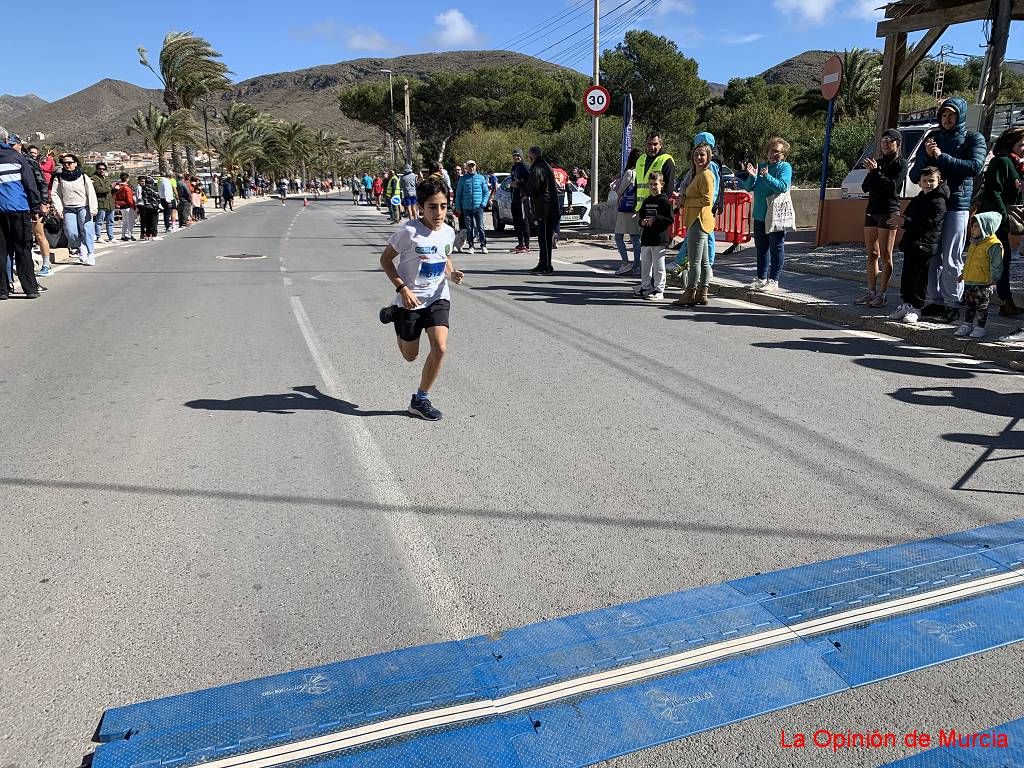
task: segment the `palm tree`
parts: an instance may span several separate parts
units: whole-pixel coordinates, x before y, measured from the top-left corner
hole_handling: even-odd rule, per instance
[[[254,161],[261,156],[262,150],[261,146],[243,131],[234,131],[225,135],[218,136],[213,143],[213,148],[217,152],[222,170],[229,173],[238,173],[245,165]]]
[[[169,32],[164,38],[159,59],[159,73],[149,63],[146,48],[138,47],[140,63],[154,73],[163,85],[163,99],[169,114],[181,109],[193,109],[201,99],[211,94],[227,90],[230,86],[229,70],[220,60],[221,54],[212,48],[208,41],[189,32]],[[173,149],[175,170],[182,170],[176,145]],[[187,163],[191,172],[193,163],[193,152],[187,147]]]
[[[304,179],[305,177],[305,161],[313,146],[313,134],[305,123],[295,122],[279,124],[274,134],[274,144],[285,166],[292,169],[302,168]]]
[[[873,114],[876,109],[879,91],[881,60],[877,53],[866,49],[856,47],[843,52],[843,80],[834,105],[834,114],[837,121],[845,118],[856,119]],[[819,89],[815,88],[807,91],[795,100],[790,110],[795,117],[812,117],[823,114],[827,109],[827,102],[821,95]]]
[[[342,139],[329,130],[321,129],[312,137],[312,157],[319,175],[323,177],[328,169],[334,172],[342,153],[342,147],[350,143],[346,140]]]
[[[162,112],[154,105],[150,104],[146,113],[139,109],[126,129],[129,136],[134,133],[140,135],[146,148],[154,150],[158,157],[159,170],[161,174],[168,170],[164,154],[175,144],[192,142],[199,128],[188,110],[177,110],[169,114]]]
[[[232,132],[243,130],[247,124],[256,119],[260,113],[252,106],[243,102],[232,100],[221,114],[221,119],[227,130]]]

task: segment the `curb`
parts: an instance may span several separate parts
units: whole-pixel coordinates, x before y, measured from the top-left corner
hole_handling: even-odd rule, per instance
[[[782,310],[826,322],[900,338],[915,345],[936,348],[983,360],[1012,365],[1017,371],[1024,362],[1024,346],[1013,345],[992,341],[966,340],[952,336],[950,326],[927,323],[912,325],[888,320],[883,316],[862,315],[841,305],[828,302],[812,302],[791,297],[783,293],[766,293],[754,291],[739,283],[720,279],[712,279],[713,295],[742,300],[750,303]],[[680,287],[679,281],[669,281],[676,287]]]

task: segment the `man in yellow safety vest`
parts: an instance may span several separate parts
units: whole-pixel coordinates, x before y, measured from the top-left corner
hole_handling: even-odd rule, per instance
[[[657,172],[662,174],[664,178],[664,193],[670,197],[675,190],[675,170],[672,156],[662,151],[662,143],[660,135],[655,131],[647,135],[646,154],[640,156],[636,165],[636,211],[640,211],[644,202],[649,195],[648,183],[650,174]]]

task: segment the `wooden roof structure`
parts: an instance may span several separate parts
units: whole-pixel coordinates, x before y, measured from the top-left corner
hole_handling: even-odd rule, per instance
[[[901,87],[949,26],[965,22],[990,20],[991,34],[982,74],[981,101],[984,108],[980,129],[987,138],[991,128],[1008,40],[1011,20],[1024,20],[1024,0],[896,0],[885,5],[885,18],[878,23],[876,36],[885,38],[876,134],[898,123]],[[912,48],[907,47],[907,33],[925,30],[924,37]]]

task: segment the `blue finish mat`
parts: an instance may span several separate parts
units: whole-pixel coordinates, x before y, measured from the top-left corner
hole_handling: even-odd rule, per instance
[[[934,749],[887,764],[880,768],[1019,768],[1024,765],[1024,719],[1019,719],[988,730],[987,733],[994,735],[1001,733],[1007,736],[1007,748],[998,748],[981,746],[967,747],[954,746]]]
[[[411,648],[107,710],[97,730],[93,768],[182,768],[457,705],[494,700],[669,657],[738,648],[664,674],[498,714],[304,759],[302,766],[552,766],[581,766],[889,677],[1024,639],[1024,587],[1013,585],[964,600],[805,637],[792,633],[810,621],[1009,573],[1024,557],[1024,521],[1016,521],[616,606],[510,630],[501,635]],[[750,651],[744,644],[763,637],[772,641]]]

